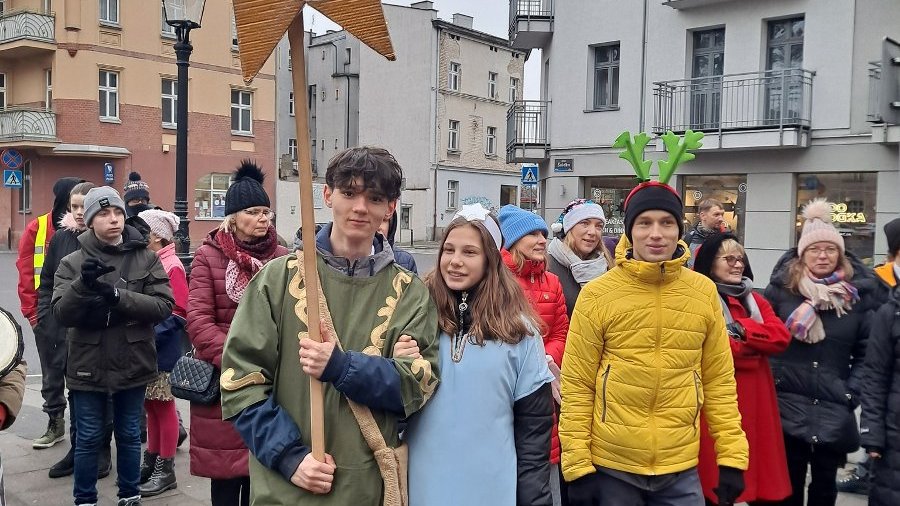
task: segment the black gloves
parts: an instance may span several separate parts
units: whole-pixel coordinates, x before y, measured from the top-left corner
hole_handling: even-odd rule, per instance
[[[742,470],[726,466],[719,466],[719,482],[718,487],[713,490],[717,495],[719,506],[731,506],[744,490],[745,486],[743,476],[744,472]]]
[[[98,295],[102,297],[107,304],[114,305],[118,303],[119,297],[117,289],[109,283],[98,281],[99,277],[115,270],[113,266],[108,266],[96,258],[88,258],[83,261],[81,268],[81,276],[85,287],[93,291]]]
[[[575,480],[568,484],[568,504],[571,506],[593,506],[600,495],[599,475],[600,471],[596,471]]]
[[[726,326],[729,337],[733,339],[744,341],[745,339],[745,329],[742,324],[738,322],[734,322]]]

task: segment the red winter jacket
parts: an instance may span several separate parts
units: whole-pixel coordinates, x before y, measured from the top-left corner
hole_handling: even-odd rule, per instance
[[[21,312],[33,328],[37,323],[37,306],[38,298],[34,278],[34,254],[35,244],[38,228],[38,219],[34,219],[27,225],[20,239],[16,264],[19,273],[18,284],[18,293],[20,300]],[[45,254],[56,228],[50,213],[46,213],[47,227],[44,249]]]
[[[224,343],[238,304],[230,299],[225,289],[225,275],[228,259],[215,240],[216,229],[212,231],[195,253],[191,269],[187,315],[187,330],[195,351],[195,357],[212,363],[220,369]],[[222,421],[221,404],[203,405],[191,403],[190,456],[190,471],[192,475],[218,479],[225,479],[249,476],[248,458],[249,453],[241,438],[230,422]],[[278,246],[276,257],[289,253],[286,248]]]
[[[542,335],[546,354],[552,357],[557,366],[561,366],[569,325],[566,303],[559,277],[545,270],[546,262],[527,261],[521,270],[517,270],[517,266],[511,255],[505,248],[501,252],[505,264],[515,275],[525,294],[546,326]],[[551,463],[559,463],[560,455],[560,447],[557,432],[557,426],[555,422],[552,431]]]
[[[735,371],[738,405],[750,450],[749,469],[744,473],[745,489],[735,503],[751,501],[779,501],[792,494],[786,460],[782,429],[774,382],[768,359],[770,355],[783,353],[792,339],[789,332],[765,298],[753,292],[754,298],[759,308],[763,322],[759,323],[751,318],[739,300],[733,297],[727,297],[728,308],[733,318],[745,328],[745,341],[730,339]],[[716,497],[713,489],[718,485],[718,471],[714,442],[709,433],[705,419],[701,419],[701,433],[698,470],[705,496],[713,501]]]

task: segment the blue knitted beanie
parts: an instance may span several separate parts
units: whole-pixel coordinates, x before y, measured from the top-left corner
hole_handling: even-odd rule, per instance
[[[508,250],[520,239],[524,236],[536,231],[541,231],[546,238],[549,233],[549,229],[543,219],[537,215],[512,204],[508,204],[501,208],[498,216],[501,230],[504,240],[504,248]]]

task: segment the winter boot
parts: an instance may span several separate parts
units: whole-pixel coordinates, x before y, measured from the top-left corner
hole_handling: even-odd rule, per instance
[[[142,485],[148,482],[153,474],[159,455],[156,453],[152,453],[148,450],[145,449],[140,470],[140,480],[139,484]]]
[[[74,447],[71,447],[65,456],[50,468],[47,475],[51,478],[59,478],[71,475],[74,473]]]
[[[869,475],[862,477],[856,471],[849,473],[843,478],[837,478],[836,487],[839,492],[863,495],[868,495],[870,487]]]
[[[141,496],[133,496],[128,498],[119,498],[116,506],[141,506]]]
[[[44,435],[34,440],[32,445],[34,449],[45,449],[53,446],[65,438],[65,424],[63,414],[50,418],[47,429]]]
[[[140,486],[140,492],[142,497],[152,497],[160,494],[168,490],[177,488],[176,476],[174,469],[174,458],[160,458],[156,459],[156,464],[151,477],[148,482]]]
[[[177,447],[180,447],[182,444],[187,438],[188,434],[186,430],[180,420],[179,421],[179,432],[177,442]]]

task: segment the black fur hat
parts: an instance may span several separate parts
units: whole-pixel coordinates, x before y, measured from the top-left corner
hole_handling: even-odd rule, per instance
[[[232,185],[228,188],[225,199],[225,214],[229,215],[248,208],[259,206],[270,207],[270,200],[262,185],[265,176],[260,168],[253,162],[249,160],[242,160],[240,167],[232,174]]]
[[[722,243],[727,239],[732,239],[737,241],[737,237],[730,232],[714,234],[708,237],[697,250],[694,255],[695,259],[693,266],[693,270],[706,276],[712,279],[712,267]],[[754,276],[745,251],[744,258],[744,267],[743,276],[752,280]]]

